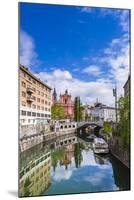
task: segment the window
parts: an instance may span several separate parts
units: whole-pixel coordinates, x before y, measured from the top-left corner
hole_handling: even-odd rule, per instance
[[[36,84],[36,81],[35,80],[31,81],[34,83],[32,84]]]
[[[47,114],[45,114],[45,117],[47,117]]]
[[[40,91],[38,90],[37,89],[37,94],[40,95]]]
[[[36,100],[36,98],[37,97],[33,96],[33,100]]]
[[[47,101],[45,101],[46,106],[47,105]]]
[[[40,106],[37,106],[37,109],[40,110]]]
[[[26,87],[26,84],[23,80],[22,83],[22,87],[26,88],[24,87]]]
[[[50,112],[50,109],[47,110]]]
[[[27,114],[27,116],[31,116],[31,112],[28,111]]]
[[[35,167],[35,163],[34,162],[31,166],[31,168]],[[33,172],[33,174],[34,174],[34,173]]]
[[[47,111],[47,108],[45,108],[45,111]]]
[[[46,99],[47,98],[47,94],[45,94]]]
[[[40,113],[37,113],[37,117],[40,117]]]
[[[34,103],[32,106],[35,110],[36,106]]]
[[[35,93],[36,91],[36,89],[34,88],[32,88]]]
[[[37,98],[37,102],[40,102],[40,98]]]
[[[48,105],[51,105],[50,101],[49,103],[48,101]]]
[[[44,100],[42,98],[41,102],[44,104]]]
[[[22,101],[22,106],[26,106],[26,102]]]
[[[36,116],[36,113],[34,112],[32,112],[32,116]]]
[[[21,114],[24,116],[26,116],[26,111],[23,111],[22,109]]]
[[[22,96],[25,97],[26,97],[26,94],[23,90],[22,92]]]
[[[31,77],[28,76],[28,80],[31,81]]]
[[[41,114],[41,117],[44,117],[44,114]]]
[[[44,107],[41,107],[42,110],[44,110]]]
[[[41,96],[45,97],[44,96],[44,93],[42,91]]]

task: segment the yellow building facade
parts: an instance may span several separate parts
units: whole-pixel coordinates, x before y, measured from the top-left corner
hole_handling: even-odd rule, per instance
[[[51,91],[51,87],[50,87],[42,81],[39,79],[33,74],[25,67],[21,65],[20,64],[19,73],[19,80],[20,88],[19,86],[20,96],[20,124],[21,126],[36,125],[38,121],[45,120],[50,120],[51,118],[51,106],[52,100]]]

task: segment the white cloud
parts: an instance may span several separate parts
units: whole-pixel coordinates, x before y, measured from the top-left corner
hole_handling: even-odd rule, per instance
[[[113,39],[109,45],[109,47],[108,49],[104,49],[104,54],[105,54],[103,58],[103,64],[108,65],[109,69],[109,73],[108,75],[109,79],[110,77],[114,79],[112,80],[117,84],[118,88],[118,92],[119,96],[122,95],[123,95],[123,87],[127,79],[128,78],[130,65],[129,60],[129,39],[127,35],[128,34],[124,34],[121,38],[115,39]]]
[[[56,174],[53,170],[52,172],[52,176],[55,181],[60,182],[62,180],[69,180],[72,175],[73,171],[73,168],[72,170],[70,169],[66,170],[64,166],[57,166],[56,170]]]
[[[72,76],[69,71],[64,70],[66,71],[64,71],[60,69],[56,69],[53,73],[54,77],[60,79],[58,78],[63,79],[69,79],[67,80],[72,79]]]
[[[83,73],[86,73],[90,75],[97,76],[101,75],[101,72],[99,67],[95,65],[90,65],[90,66],[83,69]]]
[[[68,89],[69,93],[71,94],[73,98],[76,96],[80,96],[83,104],[87,103],[92,104],[96,101],[96,97],[97,98],[105,104],[110,105],[114,105],[114,98],[112,92],[113,87],[117,84],[118,91],[118,95],[120,96],[124,94],[123,87],[128,77],[129,69],[129,49],[128,36],[129,35],[125,34],[120,38],[115,38],[108,44],[107,48],[103,49],[102,51],[102,55],[99,55],[99,59],[95,59],[97,60],[97,65],[91,65],[88,67],[78,72],[80,76],[80,72],[84,74],[83,75],[87,76],[87,75],[92,77],[95,73],[96,77],[97,78],[93,81],[86,81],[83,79],[79,78],[79,79],[74,77],[70,72],[70,71],[60,69],[54,69],[53,71],[49,72],[43,71],[36,75],[45,82],[53,88],[55,87],[59,96],[60,92],[62,95],[65,91],[65,89]],[[101,66],[101,70],[100,71],[99,65]]]
[[[91,13],[92,12],[92,8],[90,7],[82,7],[81,10],[81,12]]]
[[[52,88],[55,87],[57,91],[58,95],[65,92],[65,89],[68,89],[69,93],[71,93],[71,94],[73,98],[76,96],[80,96],[83,103],[93,103],[97,100],[95,99],[98,98],[108,105],[112,105],[114,103],[114,99],[112,97],[112,85],[110,82],[104,81],[101,80],[89,82],[77,79],[72,76],[69,71],[64,71],[60,70],[60,74],[62,74],[62,76],[57,76],[57,70],[52,71],[54,72],[41,72],[38,74],[35,75],[37,76],[52,87]]]
[[[87,7],[83,7],[82,9],[81,7],[81,12],[90,13],[94,13],[95,9],[97,9],[97,11],[96,11],[100,18],[101,17],[108,17],[106,16],[111,15],[120,22],[119,23],[119,24],[123,31],[128,32],[129,30],[129,10],[125,9],[119,9],[103,8],[95,8]]]
[[[22,30],[20,32],[20,64],[27,66],[25,67],[30,67],[36,65],[38,65],[40,63],[38,59],[38,56],[35,50],[35,44],[33,38],[28,34]]]

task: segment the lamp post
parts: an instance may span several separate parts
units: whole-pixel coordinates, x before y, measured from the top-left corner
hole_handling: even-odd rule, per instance
[[[117,86],[115,86],[115,88],[113,90],[113,95],[115,98],[115,107],[116,121],[116,127],[118,122],[117,111]]]

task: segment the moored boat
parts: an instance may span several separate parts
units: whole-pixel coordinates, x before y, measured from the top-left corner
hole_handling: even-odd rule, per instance
[[[93,148],[94,153],[99,154],[104,154],[109,153],[109,150],[108,145],[103,138],[97,138],[99,137],[95,138],[94,137]]]

